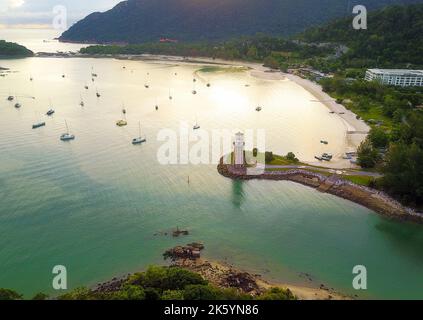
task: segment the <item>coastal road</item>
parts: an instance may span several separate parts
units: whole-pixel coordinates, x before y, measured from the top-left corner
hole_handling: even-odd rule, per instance
[[[382,175],[378,173],[375,172],[361,171],[345,169],[336,169],[326,168],[316,167],[304,165],[266,165],[266,169],[302,169],[317,170],[322,172],[326,172],[332,174],[344,175],[355,176],[366,176],[371,177],[378,178],[382,177]]]

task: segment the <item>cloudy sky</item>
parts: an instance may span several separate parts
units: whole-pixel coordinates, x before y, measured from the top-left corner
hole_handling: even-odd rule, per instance
[[[51,25],[54,15],[53,11],[55,7],[60,5],[65,7],[66,9],[68,20],[68,24],[71,24],[91,13],[97,11],[107,11],[122,0],[0,0],[0,26],[20,26],[24,25],[28,27],[47,27]]]

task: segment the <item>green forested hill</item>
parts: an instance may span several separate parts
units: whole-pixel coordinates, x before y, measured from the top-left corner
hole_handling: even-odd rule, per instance
[[[423,0],[273,0],[128,0],[120,3],[112,9],[103,13],[93,13],[73,26],[60,37],[61,41],[70,41],[96,43],[137,43],[157,41],[161,37],[173,38],[182,41],[203,41],[231,39],[242,35],[249,36],[261,33],[274,36],[289,35],[304,31],[307,27],[314,26],[351,13],[353,5],[358,4],[364,5],[370,10],[378,9],[387,5],[418,3]]]
[[[0,40],[0,58],[5,57],[25,57],[32,56],[34,53],[23,46],[13,43],[7,42],[3,40]]]
[[[354,30],[352,26],[352,22],[351,18],[340,19],[320,27],[310,29],[300,36],[302,39],[310,42],[331,42],[342,43],[348,46],[350,50],[342,59],[346,65],[353,67],[373,66],[374,67],[396,67],[401,66],[411,68],[419,68],[423,67],[423,4],[406,6],[391,6],[379,11],[371,12],[368,17],[368,30]]]

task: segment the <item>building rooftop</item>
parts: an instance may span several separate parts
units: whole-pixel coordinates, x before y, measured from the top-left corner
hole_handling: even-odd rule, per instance
[[[369,69],[368,71],[372,72],[376,74],[386,74],[404,76],[423,76],[423,70],[419,70],[399,69]]]

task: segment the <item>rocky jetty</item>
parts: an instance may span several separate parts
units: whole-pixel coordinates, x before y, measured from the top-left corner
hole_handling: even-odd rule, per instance
[[[412,209],[404,206],[388,195],[378,190],[358,185],[346,180],[335,174],[329,177],[306,169],[295,169],[283,171],[266,171],[259,175],[248,175],[246,171],[224,163],[222,158],[217,168],[219,173],[225,177],[237,180],[251,180],[255,179],[268,180],[284,180],[296,182],[316,189],[322,192],[329,193],[353,202],[357,203],[389,218],[406,221],[411,221],[423,223],[423,214]]]

